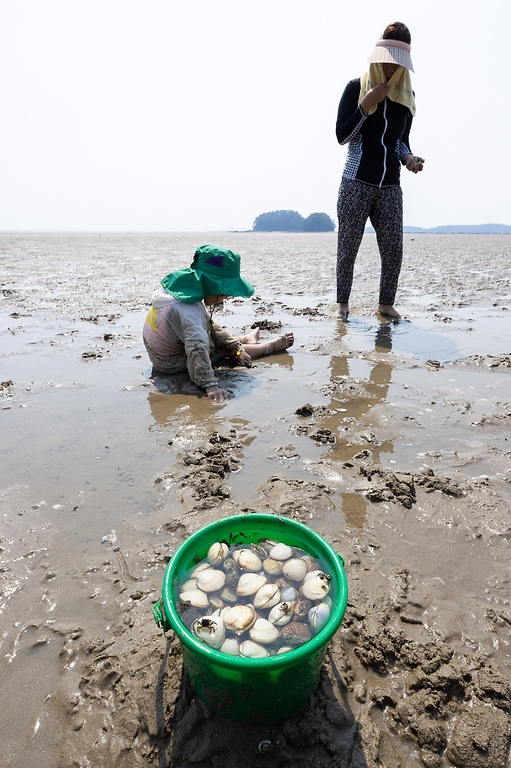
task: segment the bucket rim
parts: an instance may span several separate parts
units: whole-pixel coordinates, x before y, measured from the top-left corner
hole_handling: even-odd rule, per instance
[[[217,665],[231,670],[264,669],[281,668],[298,662],[323,650],[340,626],[346,609],[348,597],[348,584],[343,565],[343,559],[321,535],[301,522],[278,515],[254,512],[227,517],[209,524],[195,532],[181,543],[173,554],[165,570],[162,592],[162,604],[173,631],[188,650]],[[338,591],[338,596],[327,624],[320,631],[304,644],[282,654],[256,659],[229,655],[209,647],[193,635],[182,622],[174,605],[173,592],[176,568],[185,555],[204,534],[211,531],[213,535],[217,531],[231,525],[246,525],[248,520],[253,524],[269,522],[274,526],[276,520],[281,525],[312,540],[332,568],[335,575]],[[211,543],[217,539],[212,538]]]

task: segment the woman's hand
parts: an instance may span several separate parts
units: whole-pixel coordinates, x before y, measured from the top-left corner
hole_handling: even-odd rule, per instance
[[[384,100],[390,90],[388,84],[380,84],[368,91],[360,103],[360,107],[366,115],[371,107],[380,103]]]
[[[230,395],[228,391],[219,387],[217,384],[212,386],[206,387],[206,392],[209,399],[220,402],[229,399]]]
[[[405,154],[403,158],[406,168],[413,173],[417,173],[423,170],[423,165],[425,161],[423,158],[410,154]]]

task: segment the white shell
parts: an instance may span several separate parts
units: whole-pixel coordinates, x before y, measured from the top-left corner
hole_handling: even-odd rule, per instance
[[[301,582],[304,578],[307,572],[307,564],[302,558],[292,558],[291,560],[287,560],[283,567],[283,573],[286,578],[296,582]]]
[[[214,567],[219,565],[227,558],[229,550],[228,545],[224,543],[216,542],[208,549],[207,559],[210,565]]]
[[[202,561],[190,572],[189,577],[190,578],[196,578],[197,575],[202,571],[207,569],[211,567],[209,563],[206,561]]]
[[[304,582],[301,588],[301,592],[305,598],[315,601],[322,600],[328,593],[330,588],[329,585],[329,580],[324,573],[320,572],[319,574]]]
[[[263,569],[269,576],[274,577],[280,575],[282,572],[283,562],[267,557],[263,562]]]
[[[212,607],[218,610],[224,609],[225,605],[221,597],[217,594],[211,594],[209,598],[209,602]]]
[[[249,549],[243,549],[233,553],[238,557],[234,558],[237,565],[242,571],[257,572],[262,569],[262,562],[256,553]]]
[[[331,613],[329,605],[325,602],[321,602],[310,609],[308,613],[308,618],[311,630],[314,635],[318,633],[328,622]]]
[[[225,625],[228,630],[241,634],[251,627],[256,619],[255,611],[253,605],[234,605],[226,608],[222,610],[221,615]]]
[[[198,588],[206,592],[215,592],[223,588],[226,579],[226,575],[223,571],[214,569],[210,567],[196,574]]]
[[[276,652],[277,655],[291,651],[295,649],[295,647],[291,646],[281,646]]]
[[[321,573],[322,573],[322,571],[318,569],[311,571],[308,572],[304,578],[304,582],[312,578],[313,578]]]
[[[235,638],[227,638],[224,642],[220,648],[220,651],[228,655],[235,656],[239,656],[239,641]]]
[[[252,641],[248,640],[243,642],[239,647],[240,655],[249,658],[264,658],[270,655],[268,651],[262,646]]]
[[[197,589],[191,590],[185,590],[179,594],[179,599],[184,602],[189,602],[193,606],[197,608],[209,608],[209,600],[206,594],[202,591]]]
[[[282,602],[273,607],[269,613],[268,618],[269,621],[277,626],[281,627],[290,622],[293,617],[293,609],[294,603]]]
[[[196,620],[192,626],[193,633],[201,640],[209,646],[215,649],[219,649],[225,640],[225,628],[223,620],[217,616],[207,616]]]
[[[239,596],[248,596],[253,595],[268,581],[264,575],[253,573],[245,573],[240,577],[236,591]]]
[[[257,609],[270,608],[280,602],[280,591],[276,584],[267,583],[260,588],[255,595],[254,600],[254,607]]]
[[[264,645],[270,644],[276,641],[279,636],[279,629],[269,621],[263,618],[259,618],[255,622],[249,632],[251,640],[257,643]]]
[[[285,602],[293,602],[297,600],[299,595],[298,591],[292,586],[287,586],[281,590],[281,600]]]
[[[293,551],[291,547],[282,543],[278,543],[270,550],[269,554],[270,558],[277,560],[287,560],[292,557]]]
[[[197,583],[195,578],[187,580],[185,583],[184,582],[181,586],[181,590],[184,591],[188,591],[197,589]]]
[[[220,596],[225,603],[234,604],[237,602],[238,598],[234,589],[230,585],[225,585],[220,594]]]

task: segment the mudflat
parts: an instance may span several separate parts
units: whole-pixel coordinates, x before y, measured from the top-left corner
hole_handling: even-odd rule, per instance
[[[305,768],[342,767],[507,768],[511,733],[511,599],[509,553],[511,494],[511,321],[511,237],[405,235],[405,260],[396,306],[408,316],[397,323],[376,315],[379,264],[374,236],[366,235],[357,263],[350,315],[346,323],[335,317],[335,234],[300,235],[240,233],[160,234],[4,234],[0,234],[0,637],[2,765],[28,768],[141,766]],[[350,597],[344,621],[329,646],[319,686],[305,710],[276,727],[263,728],[224,719],[196,698],[183,671],[180,647],[172,632],[163,635],[151,616],[169,559],[183,538],[221,517],[256,511],[288,516],[316,529],[344,557]],[[213,241],[241,252],[243,275],[257,287],[252,299],[229,301],[217,320],[234,332],[260,325],[262,338],[293,329],[297,343],[287,352],[258,361],[252,369],[221,369],[220,380],[234,397],[223,405],[211,403],[185,376],[153,378],[140,333],[152,292],[163,274],[190,264],[196,246]]]

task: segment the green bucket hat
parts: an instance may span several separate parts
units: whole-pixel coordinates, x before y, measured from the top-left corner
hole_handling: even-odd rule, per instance
[[[179,300],[188,303],[196,303],[201,301],[207,296],[215,296],[220,295],[250,297],[254,292],[254,287],[240,276],[240,255],[220,246],[208,244],[200,247],[195,252],[194,261],[189,268],[172,272],[161,280],[161,284],[166,291]]]

